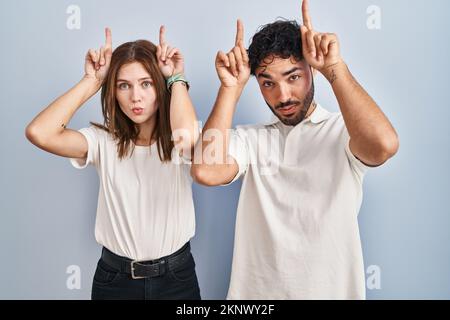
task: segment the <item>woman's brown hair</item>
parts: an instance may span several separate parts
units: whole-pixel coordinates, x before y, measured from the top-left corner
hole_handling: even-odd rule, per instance
[[[118,155],[120,159],[132,154],[134,150],[134,145],[139,133],[138,128],[134,122],[123,113],[116,98],[116,84],[118,72],[123,65],[134,62],[139,62],[151,76],[156,92],[156,103],[158,107],[155,115],[156,119],[155,127],[149,141],[156,140],[159,158],[163,161],[171,161],[171,153],[174,146],[170,124],[170,94],[167,89],[165,79],[158,66],[156,55],[156,46],[147,40],[139,40],[137,41],[124,43],[115,49],[112,55],[111,62],[108,74],[102,87],[101,95],[102,111],[104,118],[104,124],[91,123],[92,125],[105,130],[111,134],[117,142]]]

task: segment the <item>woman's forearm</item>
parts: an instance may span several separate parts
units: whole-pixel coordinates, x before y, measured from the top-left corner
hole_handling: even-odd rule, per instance
[[[198,123],[196,113],[190,97],[185,83],[180,81],[173,83],[171,88],[170,119],[171,127],[175,145],[180,150],[186,150],[190,151],[196,143],[199,136]]]
[[[101,83],[95,79],[85,77],[68,91],[53,102],[35,117],[27,127],[26,132],[27,136],[39,140],[44,141],[50,139],[54,136],[62,133],[77,110],[90,98],[97,93],[101,87]]]

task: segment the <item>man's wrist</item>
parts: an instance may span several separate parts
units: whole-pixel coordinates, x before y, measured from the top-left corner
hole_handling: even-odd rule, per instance
[[[233,86],[225,86],[222,84],[219,89],[219,93],[224,94],[238,100],[243,91],[244,87],[244,86],[239,85]]]
[[[331,85],[337,80],[345,76],[345,75],[348,71],[347,65],[346,64],[343,60],[339,60],[339,61],[328,66],[321,70],[319,70],[325,78],[329,81]]]

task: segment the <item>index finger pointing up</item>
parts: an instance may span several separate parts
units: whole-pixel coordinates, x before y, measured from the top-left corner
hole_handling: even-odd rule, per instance
[[[165,26],[163,24],[160,28],[159,39],[160,46],[161,45],[165,43]]]
[[[106,39],[105,44],[105,48],[111,48],[112,46],[112,37],[110,28],[106,27],[108,28],[105,28],[105,35]]]
[[[239,46],[240,41],[244,42],[243,41],[244,33],[244,29],[242,21],[239,18],[237,21],[237,31],[236,35],[235,44],[237,46]]]
[[[309,29],[310,30],[312,30],[313,29],[310,16],[309,13],[309,5],[308,0],[303,0],[302,5],[302,11],[303,25]]]

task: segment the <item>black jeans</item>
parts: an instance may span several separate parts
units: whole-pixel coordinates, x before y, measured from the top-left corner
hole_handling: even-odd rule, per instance
[[[96,271],[94,276],[91,296],[92,300],[113,300],[117,299],[146,300],[156,299],[175,300],[199,300],[201,299],[199,286],[195,270],[195,263],[188,243],[183,250],[189,250],[188,257],[183,263],[171,268],[168,262],[177,252],[171,255],[151,262],[152,264],[164,261],[162,265],[161,274],[157,276],[138,279],[133,279],[131,274],[115,268],[108,264],[101,257],[98,262]],[[114,258],[121,259],[127,263],[132,260],[118,256],[109,251],[108,253],[114,255]],[[103,250],[109,250],[104,247]]]

